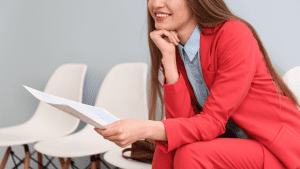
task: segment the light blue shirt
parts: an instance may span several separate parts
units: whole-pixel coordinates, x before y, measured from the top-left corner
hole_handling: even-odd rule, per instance
[[[187,74],[189,80],[193,89],[196,98],[199,104],[203,107],[205,101],[210,93],[205,82],[203,78],[201,67],[200,58],[200,30],[198,26],[197,24],[192,34],[184,46],[181,45],[183,44],[178,43],[178,47],[180,55],[185,67]]]

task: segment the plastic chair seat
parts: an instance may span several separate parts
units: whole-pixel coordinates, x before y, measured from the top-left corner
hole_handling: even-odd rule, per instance
[[[102,153],[114,148],[118,147],[116,144],[107,140],[103,139],[104,138],[93,130],[94,126],[85,126],[93,129],[86,130],[86,128],[84,128],[85,132],[77,132],[77,133],[60,138],[55,139],[55,142],[54,140],[42,141],[34,145],[35,150],[41,152],[50,156],[59,157],[65,157],[69,158],[86,156],[91,155]]]

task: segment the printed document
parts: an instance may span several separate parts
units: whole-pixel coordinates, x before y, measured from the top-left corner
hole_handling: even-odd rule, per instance
[[[27,86],[23,85],[31,94],[41,101],[42,101],[69,114],[93,126],[102,129],[107,129],[103,126],[109,124],[110,124],[120,119],[116,117],[104,109],[84,104],[70,100],[52,95],[36,90]]]

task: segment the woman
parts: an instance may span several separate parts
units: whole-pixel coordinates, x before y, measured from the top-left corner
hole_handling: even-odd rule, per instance
[[[144,138],[154,139],[157,145],[152,165],[152,169],[191,168],[286,168],[295,169],[300,167],[300,113],[298,109],[299,105],[296,97],[286,85],[273,67],[266,51],[255,29],[247,22],[231,13],[223,0],[148,0],[148,37],[152,64],[151,67],[150,118],[156,117],[156,99],[158,94],[163,108],[165,103],[166,120],[155,121],[147,120],[140,121],[131,119],[123,120],[107,125],[105,130],[95,129],[98,133],[122,147],[132,144],[136,140]],[[230,118],[247,133],[249,139],[219,138],[225,131],[225,125]],[[159,81],[158,77],[161,66],[164,76],[163,85]],[[157,13],[165,13],[168,15],[157,15]],[[163,97],[161,91],[162,86],[164,91]]]

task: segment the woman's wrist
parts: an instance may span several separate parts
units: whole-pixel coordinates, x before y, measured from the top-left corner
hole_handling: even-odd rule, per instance
[[[164,65],[168,66],[170,66],[174,65],[172,66],[176,65],[176,54],[174,53],[170,54],[163,54],[163,56],[162,60],[161,60],[163,65],[166,66]]]
[[[177,68],[176,60],[172,61],[174,60],[170,60],[168,61],[164,60],[164,62],[162,59],[162,63],[164,67],[165,76],[166,80],[166,84],[173,84],[177,82],[179,78],[179,76]]]
[[[146,120],[145,122],[144,129],[143,129],[145,134],[145,138],[155,140],[163,141],[167,141],[167,138],[165,129],[164,124],[160,121]]]

